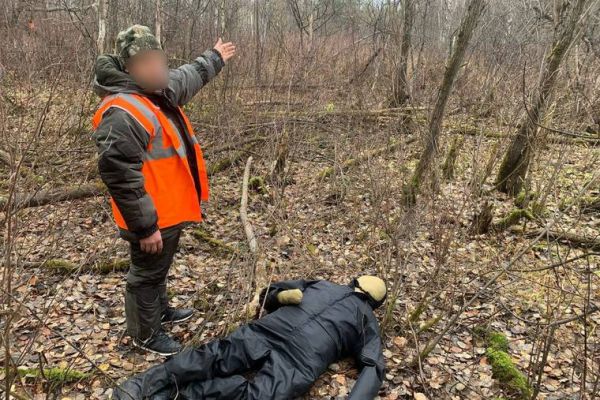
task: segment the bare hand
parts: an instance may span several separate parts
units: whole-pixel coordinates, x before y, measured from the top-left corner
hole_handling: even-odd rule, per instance
[[[159,229],[150,236],[142,239],[140,239],[140,246],[142,251],[152,254],[158,254],[162,252],[163,246],[162,237]]]
[[[234,56],[236,50],[235,45],[231,42],[229,42],[223,43],[220,37],[215,45],[214,49],[218,51],[221,55],[222,58],[224,62],[227,62],[230,58]]]

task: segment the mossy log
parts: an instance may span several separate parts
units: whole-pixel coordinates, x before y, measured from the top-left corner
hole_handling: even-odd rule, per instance
[[[20,367],[15,370],[19,376],[23,378],[44,379],[52,384],[58,385],[78,382],[91,377],[92,375],[87,372],[83,372],[67,368],[55,367],[41,369],[39,368],[26,368]]]
[[[77,264],[65,259],[50,259],[39,263],[27,263],[28,266],[38,266],[48,270],[53,273],[67,275],[78,271],[81,272],[88,272],[106,274],[114,272],[124,272],[128,270],[130,265],[130,259],[124,259],[104,260],[91,264],[82,264],[84,265]]]
[[[229,245],[222,241],[211,236],[207,231],[202,228],[197,228],[191,231],[192,236],[201,241],[206,243],[213,248],[224,253],[229,254],[233,254],[237,252],[237,249]]]
[[[499,332],[487,332],[486,343],[486,355],[492,368],[492,374],[494,378],[498,380],[502,388],[510,393],[515,399],[524,400],[530,399],[532,395],[532,390],[530,385],[527,380],[526,376],[519,370],[508,353],[508,341],[505,335]]]
[[[525,209],[517,208],[508,213],[509,214],[493,225],[493,229],[496,231],[503,231],[514,225],[518,224],[522,219],[531,220],[534,218],[532,211]]]

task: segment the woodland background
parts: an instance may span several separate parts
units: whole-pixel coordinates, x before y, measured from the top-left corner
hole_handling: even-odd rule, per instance
[[[107,399],[117,382],[162,360],[132,350],[124,333],[123,295],[128,248],[115,231],[106,192],[97,174],[95,145],[91,139],[91,117],[99,101],[91,89],[95,56],[112,50],[116,33],[135,22],[150,26],[161,40],[174,67],[194,58],[221,38],[237,44],[237,57],[186,107],[210,166],[212,199],[204,207],[207,221],[186,231],[170,275],[172,303],[196,307],[196,318],[172,332],[190,346],[227,334],[247,318],[243,310],[257,288],[273,279],[321,278],[343,283],[360,273],[379,273],[389,283],[390,295],[380,314],[387,366],[381,399],[594,399],[600,394],[600,152],[600,9],[599,0],[286,0],[0,0],[0,250],[2,269],[0,292],[0,391],[5,399]],[[344,398],[358,375],[350,359],[330,366],[305,399]]]

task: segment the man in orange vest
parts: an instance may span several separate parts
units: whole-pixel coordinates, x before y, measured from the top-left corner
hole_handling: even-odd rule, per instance
[[[177,309],[169,307],[166,286],[168,271],[176,252],[182,228],[191,222],[199,222],[202,218],[200,203],[208,199],[209,192],[207,174],[201,148],[194,134],[191,124],[181,108],[222,69],[226,61],[235,54],[235,46],[231,43],[224,43],[219,39],[215,46],[190,63],[175,69],[168,69],[167,59],[160,45],[147,26],[135,25],[117,34],[116,55],[102,55],[96,60],[94,89],[103,99],[93,119],[94,136],[99,152],[98,164],[100,175],[110,194],[113,214],[121,236],[130,242],[131,265],[127,277],[125,303],[127,330],[135,346],[163,355],[173,355],[181,349],[181,345],[165,333],[162,324],[181,322],[192,317],[192,309]]]

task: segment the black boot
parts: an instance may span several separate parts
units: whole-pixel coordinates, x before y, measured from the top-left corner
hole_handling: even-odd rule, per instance
[[[161,324],[172,323],[177,323],[185,321],[191,318],[193,314],[194,310],[192,309],[179,309],[168,307],[161,317]]]
[[[182,345],[180,343],[169,336],[161,329],[153,335],[147,339],[143,340],[135,338],[133,340],[133,345],[144,350],[164,356],[170,356],[178,353],[182,349]]]

